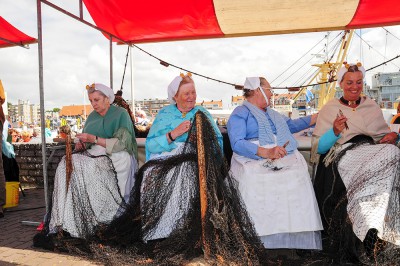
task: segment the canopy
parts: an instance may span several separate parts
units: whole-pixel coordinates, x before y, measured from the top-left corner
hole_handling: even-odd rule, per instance
[[[183,0],[155,1],[133,0],[83,0],[85,5],[96,25],[123,40],[135,43],[168,41],[177,40],[261,35],[336,30],[383,26],[400,24],[400,5],[397,0],[338,0],[334,1],[318,0],[270,0],[266,1],[256,0]]]
[[[1,16],[0,17],[0,48],[8,47],[12,46],[29,44],[38,42],[36,41],[38,40],[27,35],[20,31],[9,23]]]

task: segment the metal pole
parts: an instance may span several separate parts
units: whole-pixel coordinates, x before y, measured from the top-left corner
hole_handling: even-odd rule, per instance
[[[134,115],[135,113],[135,101],[134,78],[134,73],[133,56],[133,47],[131,46],[129,46],[130,52],[130,59],[131,77],[131,109],[133,113]]]
[[[83,5],[82,0],[79,0],[79,15],[80,19],[83,19]]]
[[[39,78],[39,82],[40,104],[41,130],[42,150],[42,154],[44,186],[45,199],[46,213],[50,212],[49,211],[49,207],[48,186],[47,166],[46,151],[45,125],[45,116],[44,97],[44,93],[43,70],[43,63],[42,40],[42,21],[41,4],[41,0],[37,0],[37,16],[38,38],[38,44]]]
[[[29,49],[29,45],[24,45],[21,41],[20,43],[16,42],[0,37],[0,40],[7,42],[13,45],[19,46],[26,49]]]
[[[108,36],[110,37],[110,88],[113,89],[113,60],[112,56],[113,58],[112,43],[112,39],[113,39],[112,35]]]

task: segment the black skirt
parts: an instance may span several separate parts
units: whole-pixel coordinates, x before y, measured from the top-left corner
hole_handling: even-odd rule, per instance
[[[6,182],[19,182],[19,167],[17,162],[15,158],[9,158],[3,154],[2,153],[3,166]]]

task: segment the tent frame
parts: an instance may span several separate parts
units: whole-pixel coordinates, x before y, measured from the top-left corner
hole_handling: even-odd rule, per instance
[[[21,42],[22,43],[18,43],[4,38],[0,37],[0,40],[7,42],[13,45],[23,47],[21,48],[29,49],[29,45],[26,44],[26,45]]]
[[[42,20],[42,3],[47,5],[52,8],[68,16],[109,36],[109,50],[110,58],[109,62],[110,68],[110,86],[113,90],[113,52],[112,45],[113,39],[117,40],[122,43],[132,46],[131,43],[124,40],[110,33],[105,30],[98,27],[87,21],[83,17],[83,4],[82,0],[79,0],[79,17],[46,0],[37,0],[37,19],[38,41],[38,53],[39,75],[39,84],[40,106],[41,131],[42,151],[42,161],[44,184],[45,201],[46,213],[50,212],[50,204],[48,187],[48,178],[47,165],[46,148],[45,125],[45,112],[44,101],[43,56],[43,43],[42,39],[43,35]],[[134,105],[134,100],[132,97],[132,102]],[[132,53],[131,55],[131,61],[132,59]],[[133,85],[133,80],[131,84]],[[132,61],[131,64],[132,67]]]

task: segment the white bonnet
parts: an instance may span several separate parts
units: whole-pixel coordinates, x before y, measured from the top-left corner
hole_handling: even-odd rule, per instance
[[[168,99],[171,104],[175,104],[176,103],[173,97],[175,96],[178,90],[180,82],[181,82],[183,78],[180,76],[176,76],[168,86]]]
[[[366,72],[364,67],[363,67],[361,63],[355,63],[357,64],[351,63],[344,63],[344,66],[337,72],[336,77],[337,82],[341,83],[340,82],[342,81],[344,75],[348,72],[348,68],[355,65],[357,66],[359,71],[362,72],[363,76],[364,79],[365,75],[365,71]]]
[[[261,82],[259,77],[246,77],[246,79],[244,85],[244,89],[254,90],[260,87],[261,87]]]
[[[171,104],[175,104],[176,103],[174,99],[173,99],[177,92],[178,92],[179,86],[184,77],[189,76],[187,77],[191,77],[192,75],[189,71],[185,76],[182,72],[179,76],[175,77],[169,85],[168,88],[168,99]]]
[[[113,90],[109,87],[103,84],[99,83],[94,83],[94,84],[86,86],[86,89],[90,89],[93,88],[98,91],[101,91],[105,96],[109,98],[111,104],[112,102],[113,104],[115,97]]]

